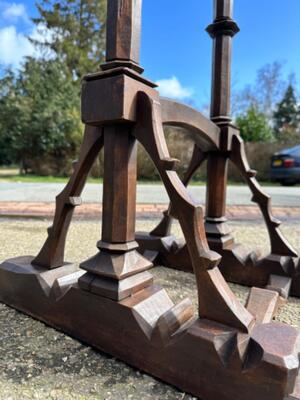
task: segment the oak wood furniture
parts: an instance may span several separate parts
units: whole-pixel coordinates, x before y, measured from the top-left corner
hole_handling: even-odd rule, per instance
[[[139,50],[141,15],[141,0],[108,0],[107,37],[107,61],[101,71],[84,77],[82,96],[82,117],[86,127],[79,159],[68,185],[58,197],[53,226],[49,230],[46,242],[37,257],[25,256],[7,260],[0,265],[0,300],[58,329],[117,357],[157,377],[205,400],[300,400],[299,375],[300,332],[294,328],[284,324],[272,322],[280,297],[276,290],[252,289],[246,307],[239,302],[229,288],[218,267],[221,257],[209,248],[205,232],[203,208],[194,202],[175,171],[178,160],[170,158],[163,132],[163,121],[191,126],[208,149],[218,151],[220,147],[221,127],[187,107],[165,101],[161,102],[155,85],[141,76],[142,69],[139,65]],[[184,234],[189,255],[196,278],[199,304],[196,315],[188,298],[175,306],[163,288],[156,285],[149,271],[151,250],[142,255],[137,251],[138,245],[135,239],[136,155],[137,141],[143,145],[159,172],[172,204],[172,212],[178,219]],[[81,263],[79,271],[74,265],[64,261],[64,246],[74,207],[80,204],[80,194],[92,163],[102,146],[104,148],[105,160],[102,234],[96,255]],[[215,5],[217,16],[231,9],[232,0],[216,0]]]
[[[249,167],[243,143],[238,130],[233,124],[230,115],[231,57],[232,38],[239,32],[239,28],[232,18],[233,14],[233,1],[215,1],[214,20],[206,30],[213,39],[213,63],[211,113],[211,124],[200,114],[170,101],[162,102],[163,116],[163,122],[183,126],[194,133],[195,146],[191,161],[184,178],[184,182],[186,186],[202,163],[207,159],[207,187],[205,228],[209,246],[223,256],[219,268],[227,281],[233,282],[249,286],[271,287],[279,292],[285,299],[290,294],[294,296],[300,296],[300,262],[297,252],[283,236],[279,229],[281,222],[272,215],[271,198],[263,190],[256,179],[256,172]],[[245,180],[252,194],[252,201],[258,204],[268,231],[271,250],[268,256],[262,257],[259,252],[246,250],[241,244],[235,243],[226,219],[226,205],[227,171],[229,161],[235,165]],[[176,215],[171,205],[164,214],[163,219],[150,234],[140,233],[137,236],[141,252],[151,249],[152,261],[156,264],[160,264],[185,271],[194,272],[187,245],[170,235],[172,223]],[[203,141],[203,135],[212,139],[209,143]]]

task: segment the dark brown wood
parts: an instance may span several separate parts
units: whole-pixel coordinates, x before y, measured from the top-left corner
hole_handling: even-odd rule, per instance
[[[74,167],[74,171],[67,185],[61,193],[56,198],[56,206],[54,220],[52,225],[48,230],[48,236],[43,246],[38,255],[34,258],[33,263],[40,266],[48,268],[54,268],[61,267],[64,263],[64,257],[65,245],[67,234],[71,221],[75,207],[81,204],[80,196],[86,182],[87,177],[91,169],[93,164],[103,145],[103,133],[101,128],[86,126],[79,158]]]
[[[270,275],[270,278],[267,287],[267,289],[276,291],[283,299],[287,299],[289,295],[291,287],[292,282],[291,278],[277,275]]]
[[[214,219],[219,219],[224,218],[226,209],[226,203],[227,175],[228,170],[227,155],[225,154],[209,154],[207,168],[208,173],[207,180],[215,183],[214,185],[210,184],[207,186],[207,190],[206,209],[207,220]],[[211,201],[213,197],[214,201]]]
[[[232,19],[233,11],[233,0],[215,0],[215,18],[213,24],[206,29],[214,40],[211,118],[221,129],[221,153],[217,154],[209,154],[208,159],[206,226],[206,231],[210,246],[222,255],[221,270],[227,280],[250,285],[266,286],[270,274],[286,275],[290,277],[298,274],[292,257],[297,257],[297,253],[285,239],[278,228],[281,223],[273,217],[271,211],[271,200],[262,190],[255,178],[255,172],[250,169],[246,157],[243,143],[236,128],[231,125],[230,113],[231,55],[232,37],[240,30]],[[225,214],[228,158],[234,163],[244,177],[253,195],[252,200],[259,205],[269,233],[272,254],[263,260],[258,254],[246,252],[240,245],[235,244],[226,223]],[[300,286],[292,293],[300,295]]]
[[[219,269],[220,255],[210,249],[206,236],[204,221],[204,211],[190,196],[185,186],[206,155],[199,148],[199,142],[209,149],[210,164],[215,157],[217,181],[223,179],[217,204],[209,204],[214,224],[222,223],[225,193],[224,164],[220,160],[229,146],[231,131],[227,125],[220,127],[204,120],[196,111],[173,103],[174,113],[170,112],[171,102],[164,101],[166,113],[164,120],[158,94],[152,83],[138,75],[138,46],[141,0],[108,0],[108,19],[107,62],[102,72],[90,75],[84,79],[82,97],[82,118],[87,127],[81,154],[72,178],[57,203],[54,226],[42,251],[35,259],[31,256],[10,259],[0,265],[0,297],[1,301],[116,357],[205,400],[287,400],[298,399],[299,359],[300,331],[287,325],[271,322],[279,297],[289,290],[289,282],[272,278],[269,283],[272,291],[252,290],[246,308],[238,300],[230,289]],[[158,171],[172,203],[160,232],[168,230],[173,216],[179,220],[186,242],[185,250],[196,277],[198,300],[198,313],[194,314],[191,301],[185,300],[175,306],[163,288],[154,285],[152,275],[147,271],[153,264],[137,251],[138,245],[135,239],[136,165],[136,149],[137,141],[145,148]],[[96,255],[81,263],[79,271],[71,264],[62,265],[65,239],[74,206],[80,204],[80,194],[92,163],[103,144],[105,157],[104,168],[103,217],[101,240],[97,242],[98,251]],[[163,131],[163,121],[190,126],[199,140],[195,146],[192,162],[182,183],[176,171],[178,160],[170,157]],[[234,25],[226,18],[220,18],[225,13],[231,15],[231,2],[218,0],[214,25],[208,29],[219,43],[220,28],[224,36],[230,36]],[[174,250],[173,237],[158,237],[167,254]],[[151,248],[144,252],[154,258],[155,252]],[[223,96],[221,86],[216,98]],[[228,82],[220,80],[216,87]]]
[[[212,137],[212,127],[203,123],[203,117],[187,107],[183,108],[171,101],[163,102],[163,119],[172,121],[174,126],[184,126],[180,120],[185,121],[185,128],[195,133],[194,125],[199,127],[198,138],[194,137],[195,147],[200,149],[193,154],[184,182],[186,186],[199,166],[207,157],[207,179],[206,220],[205,229],[210,248],[222,254],[220,269],[226,280],[244,285],[264,287],[269,284],[270,275],[275,275],[291,280],[291,295],[300,296],[300,270],[297,251],[291,246],[280,231],[280,222],[272,215],[271,198],[264,192],[255,178],[256,172],[250,169],[244,149],[244,144],[239,135],[238,129],[231,123],[230,112],[230,80],[232,38],[239,30],[236,24],[232,19],[233,11],[233,0],[214,0],[214,22],[206,29],[214,40],[213,59],[211,118],[218,130]],[[234,163],[244,178],[253,196],[252,199],[259,207],[268,230],[271,247],[271,253],[266,257],[262,258],[258,252],[248,251],[241,245],[235,243],[226,219],[226,205],[227,173],[229,160]],[[192,273],[193,269],[187,246],[170,235],[172,220],[176,215],[172,214],[172,205],[164,214],[162,221],[158,225],[150,234],[140,233],[136,236],[142,252],[151,250],[152,261]],[[216,148],[207,148],[207,140],[200,142],[199,137],[204,137],[202,131],[210,138],[214,137],[214,143],[220,143]],[[186,123],[188,119],[193,122],[189,124]],[[203,157],[197,154],[203,152]]]
[[[253,287],[250,292],[247,302],[246,308],[251,314],[255,316],[257,323],[269,323],[273,318],[277,311],[277,309],[281,304],[279,293],[273,290],[269,290],[258,288]]]
[[[104,135],[104,175],[103,198],[103,212],[102,241],[110,243],[125,243],[135,240],[135,219],[136,197],[137,157],[137,143],[134,137],[130,136],[130,128],[126,126],[113,126],[105,128]]]
[[[107,8],[107,36],[106,57],[107,63],[101,69],[105,69],[122,66],[128,66],[140,72],[143,70],[139,67],[140,51],[141,21],[141,14],[142,0],[109,0]]]
[[[265,324],[257,323],[249,335],[243,334],[237,329],[204,319],[195,318],[190,302],[186,300],[177,305],[173,304],[164,289],[153,285],[122,301],[117,301],[79,289],[77,285],[63,286],[63,295],[58,281],[40,276],[41,270],[32,266],[30,258],[24,259],[7,260],[0,268],[0,300],[60,330],[149,373],[171,384],[204,400],[299,400],[299,368],[298,353],[299,331],[285,324],[271,322]],[[58,274],[61,269],[45,272]]]
[[[206,231],[210,245],[219,250],[224,248],[231,244],[233,240],[226,222],[226,198],[228,167],[228,154],[226,151],[228,148],[229,140],[227,127],[231,123],[230,108],[231,84],[231,63],[232,41],[233,36],[240,30],[232,19],[233,13],[233,0],[214,0],[214,22],[208,26],[207,31],[213,39],[213,59],[212,82],[211,107],[211,120],[215,122],[221,129],[221,152],[214,154],[208,154],[207,173],[206,224]]]
[[[218,322],[234,326],[243,331],[248,332],[251,328],[254,322],[253,318],[247,311],[237,300],[225,282],[217,267],[220,260],[218,254],[210,251],[206,239],[203,221],[203,211],[201,206],[197,206],[190,197],[184,185],[179,179],[175,171],[168,170],[162,161],[170,158],[165,140],[163,130],[160,109],[160,105],[157,100],[153,100],[146,93],[139,93],[139,106],[138,111],[139,119],[134,128],[133,133],[149,154],[157,169],[168,193],[186,239],[194,270],[196,276],[199,300],[199,315],[203,318],[211,319]]]
[[[269,234],[271,246],[271,254],[275,254],[285,256],[297,257],[297,253],[283,236],[279,229],[281,222],[272,215],[271,204],[271,198],[263,190],[255,178],[256,175],[256,171],[251,170],[248,163],[242,139],[237,134],[233,136],[232,145],[232,149],[230,155],[230,160],[234,163],[245,179],[253,195],[252,201],[258,204],[266,224]]]
[[[204,152],[220,150],[220,128],[198,111],[184,104],[176,102],[176,101],[163,98],[160,100],[162,111],[162,120],[163,124],[171,126],[182,127],[189,131],[198,147]]]

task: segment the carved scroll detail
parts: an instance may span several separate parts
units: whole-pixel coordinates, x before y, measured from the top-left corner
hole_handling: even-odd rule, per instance
[[[206,238],[203,220],[203,211],[201,206],[197,206],[180,180],[176,172],[170,170],[164,161],[170,159],[163,132],[160,110],[160,103],[152,99],[146,93],[138,92],[138,111],[139,119],[133,130],[133,134],[140,142],[148,153],[159,172],[169,196],[185,237],[196,277],[199,297],[199,313],[200,317],[208,318],[226,325],[230,325],[245,332],[249,331],[254,323],[254,318],[239,302],[229,288],[226,282],[220,273],[217,266],[220,261],[220,257],[217,253],[210,251]]]
[[[271,246],[271,253],[277,255],[297,257],[297,252],[288,242],[283,236],[279,229],[281,222],[272,215],[271,204],[271,197],[265,193],[256,178],[256,171],[250,169],[247,159],[243,140],[238,135],[234,135],[232,139],[232,149],[230,155],[230,159],[240,172],[248,185],[253,195],[252,201],[258,204],[267,227]]]
[[[80,196],[91,168],[103,145],[103,139],[102,128],[96,127],[86,126],[78,162],[75,165],[74,171],[68,183],[61,193],[56,198],[56,203],[55,214],[53,224],[48,230],[48,236],[40,252],[32,262],[33,264],[48,268],[54,268],[62,266],[64,262],[65,241],[74,211],[74,207],[81,204]]]

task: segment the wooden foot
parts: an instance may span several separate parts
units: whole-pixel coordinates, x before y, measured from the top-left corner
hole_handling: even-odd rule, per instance
[[[255,178],[256,172],[250,169],[245,152],[244,145],[235,127],[230,126],[227,130],[223,129],[231,143],[230,150],[227,155],[240,171],[247,183],[253,195],[252,200],[258,204],[268,230],[272,253],[263,259],[259,253],[253,251],[249,252],[240,244],[235,243],[225,219],[225,202],[219,200],[216,206],[215,199],[219,197],[224,200],[225,185],[224,178],[218,192],[215,192],[216,182],[219,182],[218,176],[225,177],[227,166],[226,156],[215,153],[210,154],[210,184],[207,204],[208,208],[205,227],[209,247],[220,254],[222,258],[219,267],[227,281],[249,286],[266,287],[272,274],[292,280],[289,294],[300,297],[300,269],[296,251],[283,236],[279,229],[280,223],[272,214],[271,205],[271,198],[264,192]],[[161,263],[166,266],[188,272],[194,272],[187,245],[170,236],[170,231],[173,218],[177,218],[171,204],[159,224],[150,234],[140,233],[136,236],[143,254],[150,250],[155,264]],[[187,185],[196,169],[200,166],[205,158],[205,153],[194,150],[190,165],[182,183]]]
[[[253,286],[270,289],[280,292],[281,297],[285,299],[290,295],[300,297],[300,270],[297,264],[295,268],[295,260],[290,257],[271,254],[261,259],[256,252],[248,252],[241,244],[234,244],[228,248],[223,249],[215,249],[222,257],[219,267],[226,281],[252,287]],[[153,261],[155,265],[162,265],[179,270],[194,273],[187,246],[183,243],[172,236],[158,237],[148,234],[139,232],[136,237],[142,253],[147,256],[147,250],[151,251],[149,255],[155,253],[155,257]],[[274,281],[272,277],[276,277],[276,285]],[[168,246],[162,245],[166,241]]]
[[[32,266],[30,262],[32,258],[24,257],[6,261],[0,267],[0,300],[5,303],[34,317],[70,335],[118,358],[204,400],[299,400],[299,332],[290,326],[278,323],[256,324],[250,334],[242,333],[237,329],[208,320],[196,318],[190,302],[186,300],[177,305],[173,304],[164,289],[152,285],[121,301],[117,301],[80,289],[75,278],[69,278],[69,273],[74,276],[72,267],[64,267],[51,271]],[[212,380],[212,376],[219,377]]]

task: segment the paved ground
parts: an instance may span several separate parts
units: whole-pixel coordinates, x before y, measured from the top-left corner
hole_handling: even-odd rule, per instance
[[[24,400],[28,399],[55,400],[192,400],[193,397],[140,372],[113,358],[97,351],[22,314],[0,304],[0,400]],[[6,220],[2,219],[0,223],[0,235],[5,238],[0,247],[0,260],[19,255],[36,254],[46,237],[47,222],[43,221]],[[93,222],[78,222],[72,225],[68,239],[66,259],[78,263],[96,252],[95,244],[100,234],[100,224]],[[165,288],[173,301],[177,302],[186,297],[190,297],[196,309],[197,305],[195,282],[193,275],[158,267],[152,270],[156,282]],[[235,223],[235,236],[248,246],[261,246],[264,252],[268,250],[266,232],[261,225],[252,223],[247,226]],[[277,320],[300,327],[300,299],[290,299],[289,303],[278,313]],[[300,225],[291,224],[284,229],[292,243],[299,250],[300,248]],[[158,220],[137,220],[137,230],[150,230]],[[233,290],[242,302],[244,302],[249,289],[232,284]],[[174,233],[180,234],[177,226]]]
[[[52,219],[55,211],[55,203],[12,202],[0,202],[0,217],[10,217],[43,218]],[[254,220],[258,221],[262,219],[262,216],[259,209],[256,205],[249,205],[245,206],[235,205],[228,205],[226,211],[226,215],[229,220],[234,220],[245,221]],[[75,209],[74,220],[100,220],[102,209],[102,204],[98,203],[85,203]],[[162,212],[166,210],[168,205],[166,204],[146,204],[138,203],[136,209],[136,214],[138,218],[145,218],[150,219],[162,217]],[[300,207],[273,207],[273,214],[282,221],[300,222]]]
[[[0,182],[0,201],[7,202],[53,202],[57,194],[64,188],[64,184],[50,183],[6,183]],[[295,207],[300,206],[300,186],[294,187],[286,187],[274,186],[265,188],[266,192],[272,196],[273,206],[288,207]],[[145,204],[163,204],[168,202],[168,197],[162,185],[156,184],[139,184],[137,194],[137,202]],[[230,186],[228,190],[228,205],[247,205],[251,204],[251,196],[247,187],[243,186]],[[82,197],[85,203],[96,203],[102,200],[102,184],[87,184]],[[191,186],[189,189],[193,197],[201,203],[205,202],[205,186]]]

